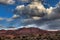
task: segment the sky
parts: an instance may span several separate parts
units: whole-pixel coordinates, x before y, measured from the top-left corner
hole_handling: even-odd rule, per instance
[[[0,13],[0,17],[5,17],[9,18],[13,15],[13,11],[11,10],[13,10],[17,7],[16,6],[15,4],[11,5],[5,4],[7,5],[1,4],[0,5],[0,10],[1,8]],[[60,1],[58,0],[57,1],[55,0],[51,1],[53,0],[44,0],[43,4],[45,1],[46,3],[47,4],[43,6],[48,7],[52,6],[55,7],[55,5]],[[18,5],[18,4],[17,3],[17,5]]]
[[[60,2],[59,4],[60,0],[0,0],[0,27],[1,25],[0,29],[3,28],[1,29],[12,28],[19,28],[28,26],[29,27],[34,27],[32,26],[36,27],[46,30],[46,29],[49,30],[47,29],[51,30],[56,29],[54,30],[58,29],[59,31],[60,26],[59,28],[60,24],[59,21],[60,23],[59,19],[60,21],[60,16],[59,12],[60,8]]]

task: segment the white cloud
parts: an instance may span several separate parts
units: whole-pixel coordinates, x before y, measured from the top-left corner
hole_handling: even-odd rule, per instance
[[[60,3],[59,3],[55,6],[57,7],[51,7],[48,9],[47,10],[47,15],[46,15],[48,19],[60,19]]]
[[[52,12],[53,8],[53,7],[48,8],[46,9],[48,14],[49,16],[51,12]]]
[[[5,19],[0,17],[0,21],[3,20]]]
[[[0,3],[5,4],[14,4],[16,2],[13,0],[0,0]]]
[[[41,12],[41,13],[45,11],[45,7],[40,3],[39,2],[33,2],[26,7],[29,7],[30,9],[35,9],[37,11],[38,10],[38,12]],[[37,8],[35,9],[35,8]],[[37,10],[36,9],[37,9]]]
[[[45,15],[46,10],[44,6],[39,2],[32,2],[32,3],[26,6],[22,5],[16,7],[16,14],[19,15],[26,15],[27,16],[28,15],[30,17],[36,16],[40,16],[40,17]]]
[[[24,5],[19,5],[16,7],[14,15],[11,18],[4,18],[5,20],[9,22],[12,21],[15,19],[16,20],[16,19],[20,19],[18,22],[20,22],[20,24],[22,24],[23,26],[20,26],[20,29],[21,27],[26,27],[27,29],[28,27],[32,27],[33,26],[33,27],[38,27],[39,26],[39,28],[44,29],[44,30],[50,30],[51,29],[51,26],[53,27],[52,29],[55,28],[55,27],[52,26],[56,26],[56,27],[58,26],[59,29],[59,26],[60,26],[60,21],[57,21],[56,19],[60,19],[60,3],[58,3],[58,5],[56,7],[51,7],[46,9],[41,2],[39,2],[36,0],[34,2],[32,1],[31,4],[29,4],[27,6],[24,6]],[[27,0],[20,0],[24,2],[26,2]],[[47,20],[47,19],[52,19],[52,20]],[[22,16],[22,19],[19,18]],[[1,21],[3,18],[0,18]],[[26,17],[26,18],[23,18],[23,17]],[[44,20],[46,19],[47,21]],[[54,21],[53,19],[55,19]],[[28,27],[25,26],[28,26]],[[49,21],[47,22],[47,21]],[[55,20],[56,20],[56,21]],[[53,21],[53,22],[52,22]]]
[[[19,17],[19,15],[14,15],[13,14],[12,19],[15,19]]]
[[[40,20],[42,18],[40,17],[32,17],[32,19],[36,20]]]
[[[15,15],[15,14],[10,18],[6,18],[4,19],[8,22],[13,21],[17,18],[19,18],[19,15]]]
[[[16,9],[19,10],[25,7],[24,5],[19,5],[21,6],[17,6]]]
[[[30,24],[32,25],[21,26],[17,28],[25,28],[34,27],[38,27],[34,24]]]
[[[17,30],[17,28],[6,28],[2,27],[4,28],[0,28],[0,30],[4,30],[2,29],[7,30]]]
[[[9,22],[15,20],[11,18],[8,18],[5,20]]]
[[[0,17],[0,21],[4,20],[7,21],[13,21],[15,19],[11,18],[4,18]]]
[[[16,9],[16,14],[22,16],[20,15],[24,16],[23,15],[28,17],[26,19],[22,19],[22,23],[27,25],[32,26],[29,24],[38,24],[34,26],[36,26],[40,25],[41,26],[40,24],[44,25],[45,24],[47,25],[44,26],[46,26],[46,29],[44,30],[50,30],[49,27],[54,26],[55,25],[56,26],[57,25],[59,29],[59,25],[60,25],[56,19],[60,19],[60,3],[57,3],[59,4],[55,7],[51,7],[46,9],[41,3],[37,2],[30,2],[32,3],[26,6],[22,5],[17,6]],[[46,20],[43,19],[52,19],[50,20],[44,21]],[[41,27],[40,28],[44,29],[45,27],[43,26]],[[41,16],[39,16],[43,14],[44,13],[46,15]],[[50,24],[51,20],[52,21],[54,22]],[[54,27],[51,29],[52,30],[54,30],[52,29],[56,27]],[[52,20],[55,19],[57,21]],[[50,22],[46,22],[49,21],[50,21]],[[45,23],[47,23],[49,24],[47,24]],[[55,23],[56,21],[56,24]]]

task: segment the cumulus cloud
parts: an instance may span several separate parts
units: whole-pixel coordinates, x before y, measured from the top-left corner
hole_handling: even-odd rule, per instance
[[[13,21],[11,22],[13,23],[14,19],[17,24],[16,25],[19,24],[20,27],[26,26],[25,27],[27,26],[30,27],[34,26],[32,27],[37,27],[45,30],[56,29],[60,28],[59,25],[60,27],[60,22],[59,24],[60,20],[59,22],[60,18],[60,3],[58,3],[56,7],[51,7],[46,9],[43,5],[40,0],[39,1],[37,0],[32,0],[34,1],[30,1],[32,2],[26,6],[24,5],[18,5],[15,10],[14,13],[14,14],[11,18],[7,18],[5,19],[9,22]],[[28,2],[28,0],[18,0],[24,2]],[[14,24],[15,26],[15,22]],[[19,20],[18,21],[18,19],[19,19]],[[59,19],[59,20],[58,21],[58,19]]]
[[[21,24],[23,24],[25,26],[31,26],[32,23],[32,25],[35,24],[34,26],[38,26],[39,27],[42,29],[46,28],[44,29],[46,30],[50,29],[48,30],[52,29],[50,30],[57,29],[58,29],[60,25],[59,21],[60,22],[59,20],[58,22],[58,18],[60,21],[60,10],[59,12],[60,8],[60,3],[58,3],[56,7],[51,7],[46,9],[41,2],[39,2],[36,0],[35,0],[31,2],[31,4],[26,5],[28,6],[21,5],[17,6],[15,10],[15,14],[20,16],[20,17],[23,16],[21,17],[25,17],[27,18],[22,18],[21,20]],[[45,26],[46,27],[43,26],[44,24]],[[19,18],[19,19],[20,19],[21,18]],[[56,22],[56,23],[55,24],[55,22]],[[40,27],[41,26],[43,27]],[[54,26],[56,27],[53,27]],[[58,27],[57,28],[57,26],[58,26]]]
[[[60,2],[55,6],[57,7],[51,7],[48,9],[47,10],[47,17],[50,19],[60,19]]]
[[[35,0],[31,2],[32,3],[26,6],[22,5],[17,6],[15,12],[15,14],[22,16],[24,15],[31,18],[38,16],[36,17],[40,17],[48,19],[56,19],[60,17],[59,15],[60,15],[59,13],[58,15],[57,12],[59,11],[59,7],[51,7],[46,9],[41,2],[39,2],[36,0]]]
[[[13,0],[0,0],[0,3],[3,4],[14,4],[16,2]]]
[[[19,18],[19,15],[14,15],[10,18],[5,18],[6,21],[11,22],[9,21],[13,21],[18,18]]]
[[[32,24],[36,23],[36,24],[39,22],[41,22],[43,17],[46,15],[46,9],[42,4],[42,3],[37,1],[37,0],[34,1],[30,3],[32,4],[28,4],[27,6],[23,5],[20,5],[16,7],[15,11],[15,15],[19,15],[21,17],[19,18],[18,19],[22,20],[21,21],[20,23],[24,25]],[[22,17],[25,17],[21,19],[20,18]],[[41,23],[38,24],[39,25]]]
[[[24,25],[34,24],[35,23],[39,25],[41,22],[43,18],[45,16],[47,12],[46,12],[46,8],[42,4],[41,2],[38,1],[38,0],[35,0],[31,2],[31,4],[28,4],[26,7],[25,5],[20,5],[16,7],[16,9],[15,9],[15,15],[19,15],[20,17],[26,17],[24,19],[21,19],[19,18],[22,21],[20,23]],[[39,23],[39,24],[38,23]]]
[[[44,30],[60,30],[60,2],[56,5],[56,7],[51,7],[51,8],[47,9],[47,17],[48,19],[52,19],[51,21],[50,20],[48,20],[48,22],[47,23],[48,26],[46,26],[47,29]],[[46,21],[45,24],[46,24]],[[55,19],[53,20],[53,19]]]
[[[13,15],[12,18],[13,19],[19,18],[19,15]]]
[[[41,19],[41,17],[32,17],[32,19],[37,20]]]
[[[14,15],[10,18],[6,18],[0,17],[0,21],[4,20],[8,21],[12,21],[17,18],[19,18],[19,15]]]
[[[32,2],[32,3],[26,6],[22,5],[16,7],[16,13],[14,13],[21,16],[24,15],[31,17],[36,16],[38,17],[39,16],[40,17],[45,15],[45,11],[46,11],[44,7],[41,3],[37,2]]]

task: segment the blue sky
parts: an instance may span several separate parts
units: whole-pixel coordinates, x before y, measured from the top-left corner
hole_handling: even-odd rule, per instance
[[[13,5],[9,6],[11,5],[0,5],[0,10],[1,8],[0,13],[0,17],[7,17],[8,18],[12,16],[13,15],[13,11],[15,8],[15,6]]]
[[[12,5],[11,4],[4,4],[4,3],[2,3],[0,4],[0,16],[1,18],[11,18],[14,15],[14,11],[16,7],[19,5],[28,5],[29,4],[29,2],[25,3],[20,2],[18,0],[17,1],[15,0],[15,4],[12,4]],[[42,2],[45,8],[55,7],[57,3],[59,2],[59,0],[44,0],[44,1],[42,1]],[[7,26],[10,26],[11,25],[12,26],[12,24],[16,23],[18,25],[17,22],[19,23],[18,21],[16,22],[16,20],[13,21],[13,22],[10,22],[11,24],[7,23],[6,20],[2,20],[2,21],[0,21],[0,25],[8,27]],[[20,23],[20,25],[23,25]],[[17,27],[17,26],[15,25]],[[23,18],[23,17],[22,17]],[[18,20],[19,20],[19,19]]]

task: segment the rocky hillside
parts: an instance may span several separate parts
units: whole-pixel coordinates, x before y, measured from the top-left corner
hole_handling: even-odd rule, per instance
[[[60,31],[50,31],[42,30],[38,28],[19,28],[21,29],[13,30],[0,30],[0,39],[2,40],[3,37],[4,40],[7,39],[16,39],[17,40],[18,37],[19,39],[20,40],[21,36],[22,38],[22,39],[26,40],[23,38],[30,37],[28,38],[35,37],[33,38],[38,37],[36,38],[40,37],[41,39],[41,40],[48,37],[49,39],[49,37],[53,39],[55,36],[57,40],[60,36]],[[54,38],[54,40],[55,40],[55,39]]]

